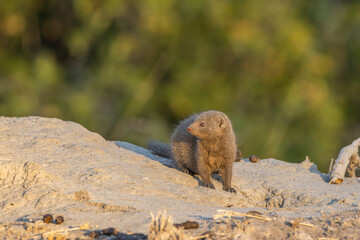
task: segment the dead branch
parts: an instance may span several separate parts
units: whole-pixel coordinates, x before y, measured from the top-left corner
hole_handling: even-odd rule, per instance
[[[329,183],[333,184],[337,184],[342,182],[345,175],[345,172],[349,164],[352,157],[357,159],[356,156],[358,157],[358,148],[360,145],[360,138],[354,140],[351,145],[345,146],[347,147],[342,148],[335,163],[333,170],[331,173],[330,179]]]

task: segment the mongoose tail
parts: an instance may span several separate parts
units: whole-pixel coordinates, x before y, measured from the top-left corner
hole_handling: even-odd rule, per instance
[[[172,155],[171,146],[168,144],[163,143],[158,141],[152,140],[151,140],[147,142],[147,146],[149,150],[150,150],[157,155],[168,158],[172,158]]]

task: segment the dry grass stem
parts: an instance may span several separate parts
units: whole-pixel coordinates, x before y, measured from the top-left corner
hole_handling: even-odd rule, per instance
[[[217,219],[223,218],[226,217],[232,218],[230,217],[246,217],[253,218],[261,220],[268,221],[272,220],[271,218],[263,216],[258,215],[250,214],[235,212],[227,210],[217,210],[218,213],[212,218]]]
[[[331,158],[329,169],[329,171],[327,172],[331,173],[332,169],[333,169],[334,159],[335,158]]]
[[[298,228],[299,226],[314,227],[315,227],[315,225],[308,223],[301,222],[297,219],[294,220],[290,222],[293,228]]]
[[[209,237],[211,236],[209,234],[206,234],[202,235],[193,237],[189,237],[190,240],[195,240]]]
[[[48,235],[58,233],[66,232],[69,231],[84,230],[92,228],[96,228],[98,226],[92,227],[91,226],[90,228],[89,223],[87,223],[79,227],[75,228],[71,228],[59,230],[52,231],[41,234],[45,236]]]
[[[315,227],[315,225],[308,223],[299,222],[300,227],[301,226],[314,227]]]
[[[151,223],[149,229],[148,239],[151,240],[173,240],[188,239],[188,236],[183,232],[185,231],[181,228],[177,228],[173,225],[173,221],[172,216],[168,215],[166,211],[165,210],[161,213],[159,212],[156,217],[151,213],[150,213],[152,217]]]

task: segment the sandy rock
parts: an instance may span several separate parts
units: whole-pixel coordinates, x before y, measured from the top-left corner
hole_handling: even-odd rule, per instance
[[[233,185],[239,193],[233,194],[222,191],[221,176],[213,175],[216,190],[201,187],[199,177],[185,174],[178,170],[171,159],[161,158],[152,154],[146,149],[124,142],[111,142],[75,123],[54,119],[35,117],[12,118],[0,117],[0,209],[2,213],[2,223],[20,221],[40,220],[44,214],[62,215],[66,220],[61,226],[79,226],[87,222],[100,228],[114,227],[121,232],[129,231],[147,233],[149,228],[150,214],[165,210],[173,217],[175,222],[183,222],[189,220],[197,221],[212,217],[218,209],[229,209],[240,212],[247,212],[251,210],[265,211],[271,215],[275,211],[277,216],[297,218],[319,216],[323,213],[333,214],[337,212],[356,210],[360,201],[360,197],[353,193],[360,192],[359,179],[345,179],[342,185],[331,185],[327,183],[329,177],[319,172],[315,164],[307,162],[302,164],[290,163],[273,159],[263,159],[254,165],[247,160],[234,163],[233,174]]]

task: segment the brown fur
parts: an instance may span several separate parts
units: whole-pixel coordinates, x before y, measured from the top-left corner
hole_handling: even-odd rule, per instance
[[[223,178],[223,189],[232,192],[237,192],[231,187],[232,171],[233,162],[236,158],[237,154],[235,135],[230,121],[224,113],[217,111],[207,111],[190,117],[181,122],[175,129],[171,137],[171,153],[169,153],[167,145],[157,142],[149,142],[148,147],[157,154],[173,158],[177,164],[183,171],[191,174],[198,173],[202,179],[203,185],[210,188],[215,188],[210,179],[213,172],[220,172]]]

